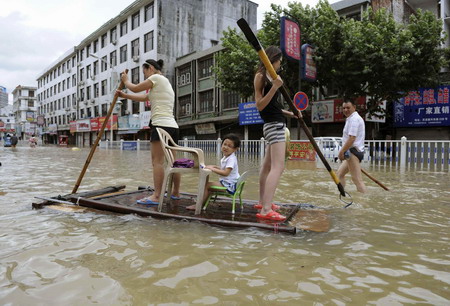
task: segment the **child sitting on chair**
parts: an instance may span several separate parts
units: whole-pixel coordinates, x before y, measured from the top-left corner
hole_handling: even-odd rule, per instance
[[[221,150],[224,156],[221,160],[221,166],[219,167],[215,165],[208,165],[204,167],[210,170],[220,176],[219,182],[207,182],[205,186],[204,198],[202,202],[205,203],[208,198],[209,194],[209,188],[212,186],[221,186],[226,187],[228,192],[232,194],[236,191],[236,184],[239,178],[238,163],[235,153],[240,146],[240,140],[238,136],[234,134],[229,134],[224,137],[222,143]],[[186,207],[186,209],[191,210],[195,210],[195,204],[190,206]]]

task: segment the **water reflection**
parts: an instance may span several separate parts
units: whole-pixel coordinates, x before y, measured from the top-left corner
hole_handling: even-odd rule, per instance
[[[147,219],[131,215],[115,215],[83,209],[57,209],[31,210],[32,197],[70,193],[88,154],[87,150],[73,151],[67,148],[19,147],[14,150],[0,147],[0,195],[0,225],[0,299],[3,304],[93,304],[146,304],[150,303],[205,304],[267,304],[280,302],[310,304],[374,304],[427,303],[437,305],[449,305],[448,287],[450,282],[449,230],[449,210],[450,182],[448,172],[406,171],[402,174],[393,169],[378,168],[366,170],[393,190],[387,193],[371,181],[366,181],[369,191],[367,195],[359,195],[351,182],[346,189],[354,196],[355,204],[346,210],[338,199],[338,192],[327,171],[309,163],[289,162],[276,195],[278,201],[312,203],[327,208],[332,219],[331,231],[321,234],[304,232],[295,236],[279,235],[254,229],[239,230],[214,227],[198,223]],[[131,191],[142,185],[152,185],[149,152],[137,152],[100,150],[96,153],[79,191],[91,190],[111,185],[126,184]],[[245,198],[258,199],[258,179],[255,174],[249,180],[244,193]],[[240,161],[241,172],[258,167],[259,161],[250,158]],[[185,176],[182,189],[192,192],[196,190],[195,180]],[[215,156],[208,156],[209,163],[217,163]]]

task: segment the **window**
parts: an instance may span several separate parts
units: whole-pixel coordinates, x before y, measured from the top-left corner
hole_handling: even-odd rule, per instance
[[[96,53],[98,48],[98,40],[95,40],[93,43],[93,53]]]
[[[154,35],[154,31],[152,31],[144,35],[144,52],[148,52],[154,49],[154,45],[153,41]]]
[[[133,30],[138,27],[139,27],[140,23],[140,15],[138,11],[136,14],[132,15],[132,30]]]
[[[99,106],[94,106],[94,117],[99,117]]]
[[[79,60],[80,62],[83,61],[84,57],[84,49],[83,49],[79,51],[79,58],[80,56]]]
[[[107,114],[107,104],[102,104],[101,107],[101,114],[102,116],[106,116]]]
[[[28,107],[34,107],[34,101],[32,100],[28,100]]]
[[[132,101],[132,113],[134,114],[138,114],[140,111],[140,102]]]
[[[101,62],[101,72],[103,72],[107,70],[107,56],[103,56],[105,57],[102,57]]]
[[[89,100],[91,99],[91,86],[88,86],[86,89],[86,99]]]
[[[125,46],[120,47],[120,63],[122,63],[126,61],[127,59],[127,45],[123,45]]]
[[[107,89],[107,80],[103,80],[101,83],[101,95],[103,95],[101,96],[106,95]]]
[[[144,22],[146,22],[151,19],[154,18],[154,3],[149,3],[151,4],[146,5],[144,9]]]
[[[72,104],[75,108],[76,104],[76,94],[74,94],[76,93],[72,94]]]
[[[95,98],[99,97],[99,83],[95,83],[93,86],[93,97]]]
[[[115,26],[114,28],[110,30],[110,40],[112,44],[115,44],[117,40],[117,29]]]
[[[114,51],[110,53],[110,63],[111,67],[113,67],[117,65],[117,60],[116,51]]]
[[[86,57],[89,57],[90,55],[90,51],[91,47],[89,44],[86,48]]]
[[[92,76],[91,71],[91,65],[88,65],[86,68],[86,77],[87,79],[91,77]]]
[[[180,105],[179,112],[179,116],[187,116],[191,115],[192,111],[191,106],[191,95],[187,95],[179,98],[179,107]]]
[[[94,62],[93,65],[93,75],[97,75],[98,73],[98,60]]]
[[[192,66],[188,65],[187,66],[180,68],[178,74],[179,72],[179,75],[177,79],[178,86],[183,86],[191,83],[191,67]]]
[[[85,98],[84,93],[84,88],[83,88],[81,89],[80,90],[80,97],[81,101],[84,101],[84,96]]]
[[[213,90],[207,90],[209,91],[200,92],[199,95],[200,108],[200,112],[212,112],[213,110]]]
[[[137,67],[131,70],[131,82],[134,84],[138,84],[139,82],[139,67]]]
[[[35,91],[31,90],[29,92],[29,97],[34,97],[34,92]]]
[[[107,35],[105,32],[105,34],[101,36],[101,48],[104,48],[106,46],[107,40]]]
[[[127,35],[127,20],[123,21],[120,25],[120,35],[121,37],[125,35],[126,33]]]
[[[199,78],[203,78],[211,76],[212,74],[213,58],[208,58],[210,59],[203,60],[199,62]]]
[[[81,68],[80,70],[79,81],[83,81],[84,75],[84,68]]]
[[[131,52],[133,57],[138,56],[139,56],[139,39],[138,39],[131,41]]]
[[[237,93],[233,92],[225,91],[223,93],[223,101],[224,109],[237,108],[239,105],[240,101],[240,97]]]

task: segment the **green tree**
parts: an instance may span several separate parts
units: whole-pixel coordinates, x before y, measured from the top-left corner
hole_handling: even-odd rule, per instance
[[[217,65],[214,69],[215,74],[222,88],[229,91],[237,92],[242,98],[247,99],[253,95],[253,77],[259,60],[257,54],[244,37],[238,34],[236,29],[229,29],[225,31],[222,40],[222,44],[225,49],[218,54],[216,58]]]

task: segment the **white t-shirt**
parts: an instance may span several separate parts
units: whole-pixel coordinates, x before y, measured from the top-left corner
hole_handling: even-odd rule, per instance
[[[347,118],[345,124],[343,132],[343,136],[342,143],[345,144],[349,138],[349,136],[356,136],[353,146],[360,152],[364,152],[365,129],[365,125],[363,120],[356,110]]]
[[[220,175],[220,180],[232,185],[236,184],[236,183],[240,176],[239,174],[238,167],[238,163],[237,158],[234,152],[228,156],[224,156],[221,160],[221,169],[224,170],[227,168],[232,168],[232,170],[229,175],[225,177],[221,176]]]
[[[173,112],[174,107],[175,95],[172,87],[169,81],[165,76],[158,74],[154,74],[148,78],[153,83],[153,87],[148,93],[148,99],[151,104],[151,117],[152,125],[156,126],[160,126],[178,128],[178,125],[175,120]]]

